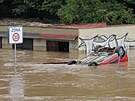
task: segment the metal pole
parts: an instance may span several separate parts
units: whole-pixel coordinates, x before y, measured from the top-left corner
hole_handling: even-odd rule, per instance
[[[14,44],[14,63],[16,66],[16,44]]]

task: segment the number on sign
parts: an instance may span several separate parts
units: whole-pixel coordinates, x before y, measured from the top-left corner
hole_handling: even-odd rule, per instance
[[[13,39],[16,43],[18,41],[20,37],[18,33],[14,33],[13,35]]]

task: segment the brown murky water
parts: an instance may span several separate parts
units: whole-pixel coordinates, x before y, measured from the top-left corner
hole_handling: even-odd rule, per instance
[[[119,69],[117,64],[108,65],[104,66],[93,67],[81,66],[61,64],[42,64],[40,63],[50,62],[54,62],[67,61],[70,59],[74,58],[78,58],[78,54],[61,53],[45,52],[23,51],[17,51],[17,66],[13,66],[13,58],[12,60],[13,55],[13,51],[11,50],[5,50],[1,49],[0,52],[0,101],[66,101],[121,101],[135,101],[135,55],[134,53],[135,49],[129,51],[129,62],[127,63],[121,63],[121,69]]]

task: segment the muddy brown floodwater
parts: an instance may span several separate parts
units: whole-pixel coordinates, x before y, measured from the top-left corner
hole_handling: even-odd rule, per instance
[[[108,65],[95,67],[81,66],[77,65],[57,64],[41,64],[43,63],[67,61],[73,58],[78,58],[78,53],[69,53],[49,52],[21,51],[17,51],[17,65],[13,66],[13,50],[6,50],[0,49],[0,101],[135,101],[135,55],[134,53],[135,49],[129,50],[128,54],[129,56],[129,61],[126,63],[122,63],[119,69],[117,64]]]

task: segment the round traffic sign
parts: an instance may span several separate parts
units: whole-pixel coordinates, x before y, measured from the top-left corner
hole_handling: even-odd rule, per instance
[[[20,37],[19,33],[14,33],[12,36],[13,41],[16,42],[20,39]]]
[[[23,43],[23,34],[22,27],[12,26],[14,27],[10,27],[8,28],[8,32],[9,44],[14,44]]]

